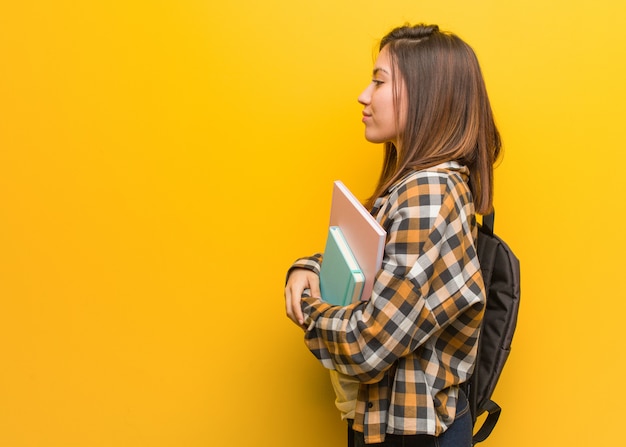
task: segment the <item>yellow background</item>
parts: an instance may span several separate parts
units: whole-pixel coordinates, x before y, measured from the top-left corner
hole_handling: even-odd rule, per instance
[[[621,1],[422,1],[321,0],[316,2],[179,0],[4,1],[0,7],[0,447],[246,446],[344,446],[344,428],[334,408],[326,373],[303,346],[301,332],[284,317],[282,290],[285,270],[295,258],[323,248],[332,180],[341,179],[363,200],[373,189],[381,159],[381,148],[364,141],[357,96],[368,82],[376,40],[391,28],[407,21],[436,23],[466,39],[478,52],[505,145],[505,158],[497,169],[496,228],[521,258],[523,302],[512,354],[495,397],[505,410],[486,447],[622,445],[624,408],[624,313],[625,198],[626,7]]]

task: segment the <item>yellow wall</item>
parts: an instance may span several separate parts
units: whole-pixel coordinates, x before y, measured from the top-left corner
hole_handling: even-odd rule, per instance
[[[392,1],[261,1],[36,0],[1,2],[0,15],[0,445],[8,447],[267,446],[344,446],[344,428],[334,409],[326,374],[304,347],[299,330],[284,318],[282,287],[285,269],[295,257],[319,250],[324,242],[332,180],[340,178],[363,199],[372,190],[380,162],[380,148],[363,141],[357,95],[368,82],[376,38],[402,22],[434,22],[459,34],[474,46],[481,60],[507,152],[497,171],[497,228],[519,255],[523,269],[523,305],[512,356],[495,396],[505,411],[487,447],[621,445],[624,410],[623,358],[625,203],[626,6],[620,1]]]

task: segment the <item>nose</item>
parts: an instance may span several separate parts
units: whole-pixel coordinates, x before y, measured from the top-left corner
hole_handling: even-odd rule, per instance
[[[371,97],[371,90],[372,84],[369,84],[358,97],[358,102],[363,105],[367,105],[370,103]]]

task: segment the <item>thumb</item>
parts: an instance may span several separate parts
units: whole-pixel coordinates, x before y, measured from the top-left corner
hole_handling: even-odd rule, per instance
[[[322,298],[321,293],[320,286],[318,281],[313,281],[312,285],[311,283],[310,286],[310,292],[312,297],[321,298]]]

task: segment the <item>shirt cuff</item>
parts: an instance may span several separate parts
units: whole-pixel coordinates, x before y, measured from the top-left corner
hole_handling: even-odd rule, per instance
[[[291,272],[295,269],[300,268],[310,270],[318,275],[320,274],[321,266],[323,255],[318,253],[309,257],[301,258],[295,261],[289,269],[286,276],[286,281],[287,281]]]

